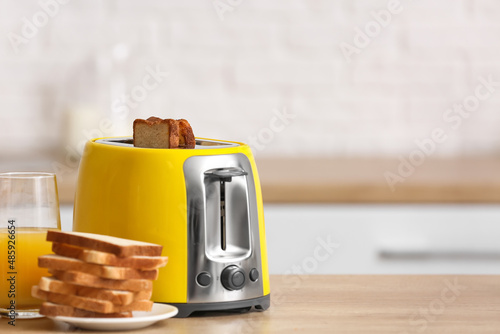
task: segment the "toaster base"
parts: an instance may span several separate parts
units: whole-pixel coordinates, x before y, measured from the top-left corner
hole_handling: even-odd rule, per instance
[[[175,318],[185,318],[189,316],[195,312],[215,311],[240,312],[244,312],[249,311],[252,307],[258,311],[263,311],[267,310],[270,306],[270,294],[262,297],[238,301],[225,302],[211,303],[167,303],[170,305],[177,307],[179,311]]]

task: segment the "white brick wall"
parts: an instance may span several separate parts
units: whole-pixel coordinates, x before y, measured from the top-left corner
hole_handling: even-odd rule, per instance
[[[286,109],[297,116],[274,136],[256,153],[261,156],[291,155],[362,156],[406,154],[415,148],[414,140],[428,137],[434,127],[444,127],[450,139],[438,148],[437,155],[448,156],[500,153],[500,88],[463,122],[459,129],[451,130],[443,120],[444,111],[474,92],[479,76],[500,79],[500,4],[495,0],[401,0],[402,11],[392,16],[391,22],[347,63],[339,46],[343,42],[353,45],[356,27],[363,29],[373,18],[371,12],[387,9],[388,0],[372,0],[285,0],[219,1],[236,5],[220,19],[212,1],[151,0],[73,1],[59,7],[54,15],[16,54],[8,38],[9,31],[21,35],[24,16],[31,21],[42,8],[37,1],[3,0],[0,4],[0,156],[13,152],[74,146],[83,138],[82,130],[94,132],[103,118],[111,118],[116,124],[113,135],[130,135],[132,119],[154,115],[165,117],[183,117],[190,120],[197,136],[246,141],[270,127],[276,110]],[[123,94],[130,94],[147,73],[146,68],[158,66],[171,74],[121,121],[111,112],[110,103]],[[85,117],[70,114],[82,108],[90,115]],[[55,0],[40,0],[53,5]]]

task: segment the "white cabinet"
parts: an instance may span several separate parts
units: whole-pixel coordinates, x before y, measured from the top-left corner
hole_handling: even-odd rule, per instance
[[[270,272],[274,274],[290,273],[317,274],[489,274],[500,274],[500,206],[496,205],[297,205],[266,205],[265,210]],[[330,243],[330,247],[325,247],[324,243]]]

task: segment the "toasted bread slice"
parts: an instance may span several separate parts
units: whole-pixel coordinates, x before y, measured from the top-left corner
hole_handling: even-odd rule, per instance
[[[54,242],[52,245],[52,251],[56,254],[67,257],[75,258],[85,262],[90,263],[120,267],[125,267],[144,270],[150,270],[157,269],[166,265],[168,261],[168,257],[150,256],[135,256],[120,258],[113,254],[109,253],[92,250],[61,243]]]
[[[130,304],[135,300],[150,300],[153,291],[139,291],[137,292],[96,288],[90,287],[64,282],[52,277],[42,277],[40,280],[38,285],[40,290],[67,295],[72,295],[92,298],[96,299],[109,301],[117,305],[126,305]]]
[[[77,259],[57,255],[51,254],[38,257],[38,263],[39,267],[65,271],[77,271],[105,278],[122,280],[127,279],[141,279],[154,280],[158,278],[158,269],[145,271],[131,268],[109,266],[87,263]]]
[[[151,311],[154,302],[147,300],[139,300],[127,305],[115,305],[111,302],[80,296],[66,295],[40,290],[38,286],[32,286],[32,296],[39,299],[57,304],[66,305],[85,310],[102,313],[117,313],[133,311]]]
[[[128,318],[132,317],[132,312],[114,313],[102,313],[89,311],[72,307],[72,306],[56,304],[49,302],[43,302],[40,308],[39,313],[46,316],[51,317],[63,316],[70,317],[77,317],[100,318]]]
[[[115,254],[119,257],[139,256],[160,256],[162,251],[163,246],[155,244],[125,239],[109,236],[91,233],[73,232],[66,232],[54,230],[48,230],[47,235],[47,241],[70,244],[71,245],[87,248],[94,250]]]
[[[182,148],[191,149],[195,148],[195,137],[191,126],[187,120],[183,119],[182,119],[177,120],[177,121],[179,128],[179,148]]]
[[[133,124],[133,142],[135,147],[150,148],[179,148],[179,125],[174,119],[163,119],[155,117],[151,117],[146,120],[142,119],[136,119]]]
[[[140,291],[144,290],[148,291],[152,291],[152,280],[134,279],[120,280],[103,278],[93,275],[75,271],[61,271],[49,269],[49,271],[56,279],[66,282],[91,287],[116,290],[135,291]]]

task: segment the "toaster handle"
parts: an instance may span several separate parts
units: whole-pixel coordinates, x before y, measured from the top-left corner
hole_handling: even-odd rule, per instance
[[[224,168],[220,168],[208,170],[204,173],[206,176],[210,176],[216,178],[221,180],[219,181],[230,182],[231,182],[232,178],[232,177],[243,176],[248,175],[248,173],[243,169],[238,167],[228,167]]]

